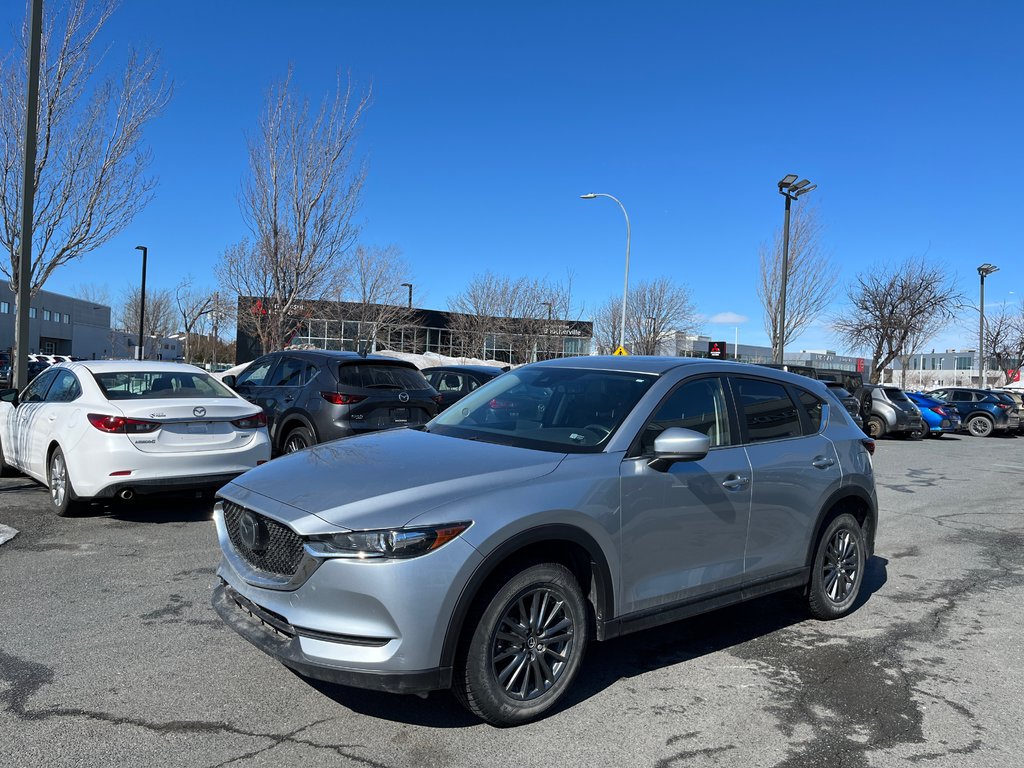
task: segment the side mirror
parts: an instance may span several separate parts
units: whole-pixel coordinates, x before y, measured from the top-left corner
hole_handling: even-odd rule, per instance
[[[665,471],[671,464],[681,461],[693,461],[702,459],[707,456],[710,449],[710,436],[691,430],[677,427],[673,427],[664,430],[654,441],[654,456],[648,464],[658,471]]]
[[[237,380],[235,375],[229,375],[222,376],[221,382],[230,388],[234,388]]]
[[[0,392],[0,401],[8,402],[15,406],[18,406],[18,389],[6,389],[1,391]]]

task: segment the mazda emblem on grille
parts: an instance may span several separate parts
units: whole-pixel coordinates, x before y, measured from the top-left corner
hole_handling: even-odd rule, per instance
[[[269,534],[266,524],[251,512],[247,510],[239,518],[239,537],[242,544],[253,552],[260,553],[266,551],[269,540]]]
[[[193,409],[193,415],[197,417],[201,417],[205,416],[207,412],[206,407],[198,406]]]
[[[405,403],[409,401],[410,397],[408,393],[406,392],[402,392],[398,395],[398,399],[402,402]]]

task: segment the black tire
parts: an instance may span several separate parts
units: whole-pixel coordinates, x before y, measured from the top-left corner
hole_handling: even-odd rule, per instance
[[[884,422],[878,415],[869,417],[865,426],[865,430],[869,437],[877,440],[884,436],[887,430]]]
[[[497,726],[508,726],[526,723],[547,714],[562,698],[578,673],[589,636],[589,614],[580,586],[572,572],[560,564],[543,563],[510,573],[495,591],[482,596],[467,620],[464,641],[456,667],[453,688],[455,695],[468,710],[487,722]]]
[[[57,516],[64,517],[77,512],[80,505],[75,494],[65,458],[61,448],[56,447],[47,462],[47,477],[50,498]]]
[[[282,443],[281,452],[283,454],[293,453],[315,444],[316,442],[311,431],[307,428],[303,426],[298,426],[291,429],[287,434]]]
[[[966,426],[969,434],[976,437],[987,437],[992,435],[994,431],[994,422],[989,417],[982,415],[976,415],[968,419]]]
[[[15,468],[8,465],[4,462],[2,444],[0,444],[0,477],[6,477],[15,474]]]
[[[818,619],[829,620],[844,616],[851,610],[858,597],[863,580],[866,557],[866,548],[863,532],[857,520],[849,513],[842,513],[833,519],[824,530],[819,539],[812,565],[811,579],[808,592],[808,607],[811,615]]]
[[[915,441],[919,441],[923,439],[926,433],[927,429],[912,429],[907,435],[908,439]]]

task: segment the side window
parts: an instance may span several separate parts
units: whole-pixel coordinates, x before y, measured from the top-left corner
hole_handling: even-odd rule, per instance
[[[970,393],[959,390],[953,390],[951,393],[950,400],[954,402],[970,402],[972,398]]]
[[[257,386],[263,386],[272,367],[274,362],[274,358],[268,357],[259,360],[254,363],[239,376],[236,382],[236,387],[244,385]]]
[[[466,379],[462,374],[451,372],[442,372],[436,379],[437,384],[432,382],[432,386],[440,392],[462,392],[466,387]]]
[[[19,398],[19,402],[43,402],[47,392],[56,375],[57,371],[51,370],[41,374],[26,387]]]
[[[305,361],[296,358],[286,357],[282,359],[272,375],[267,382],[271,386],[301,386],[303,383],[303,374],[306,367]]]
[[[731,444],[728,413],[722,380],[718,378],[708,378],[682,383],[660,407],[644,429],[641,438],[641,450],[645,455],[653,451],[655,438],[664,430],[673,427],[680,427],[703,433],[709,436],[712,448]]]
[[[746,425],[747,437],[750,442],[780,439],[801,436],[802,430],[799,415],[796,407],[783,385],[775,382],[760,379],[738,378],[734,380],[743,421]]]
[[[70,402],[75,400],[83,393],[80,384],[74,374],[66,370],[57,371],[56,377],[46,396],[46,402]]]
[[[815,434],[819,432],[822,426],[823,412],[825,403],[813,394],[805,390],[797,389],[798,397],[804,412],[808,416],[810,431],[806,434]]]

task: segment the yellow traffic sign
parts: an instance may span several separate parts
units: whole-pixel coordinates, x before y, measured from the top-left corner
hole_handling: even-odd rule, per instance
[[[625,356],[629,355],[628,351],[623,347],[625,346],[619,345],[612,355],[617,356]]]

